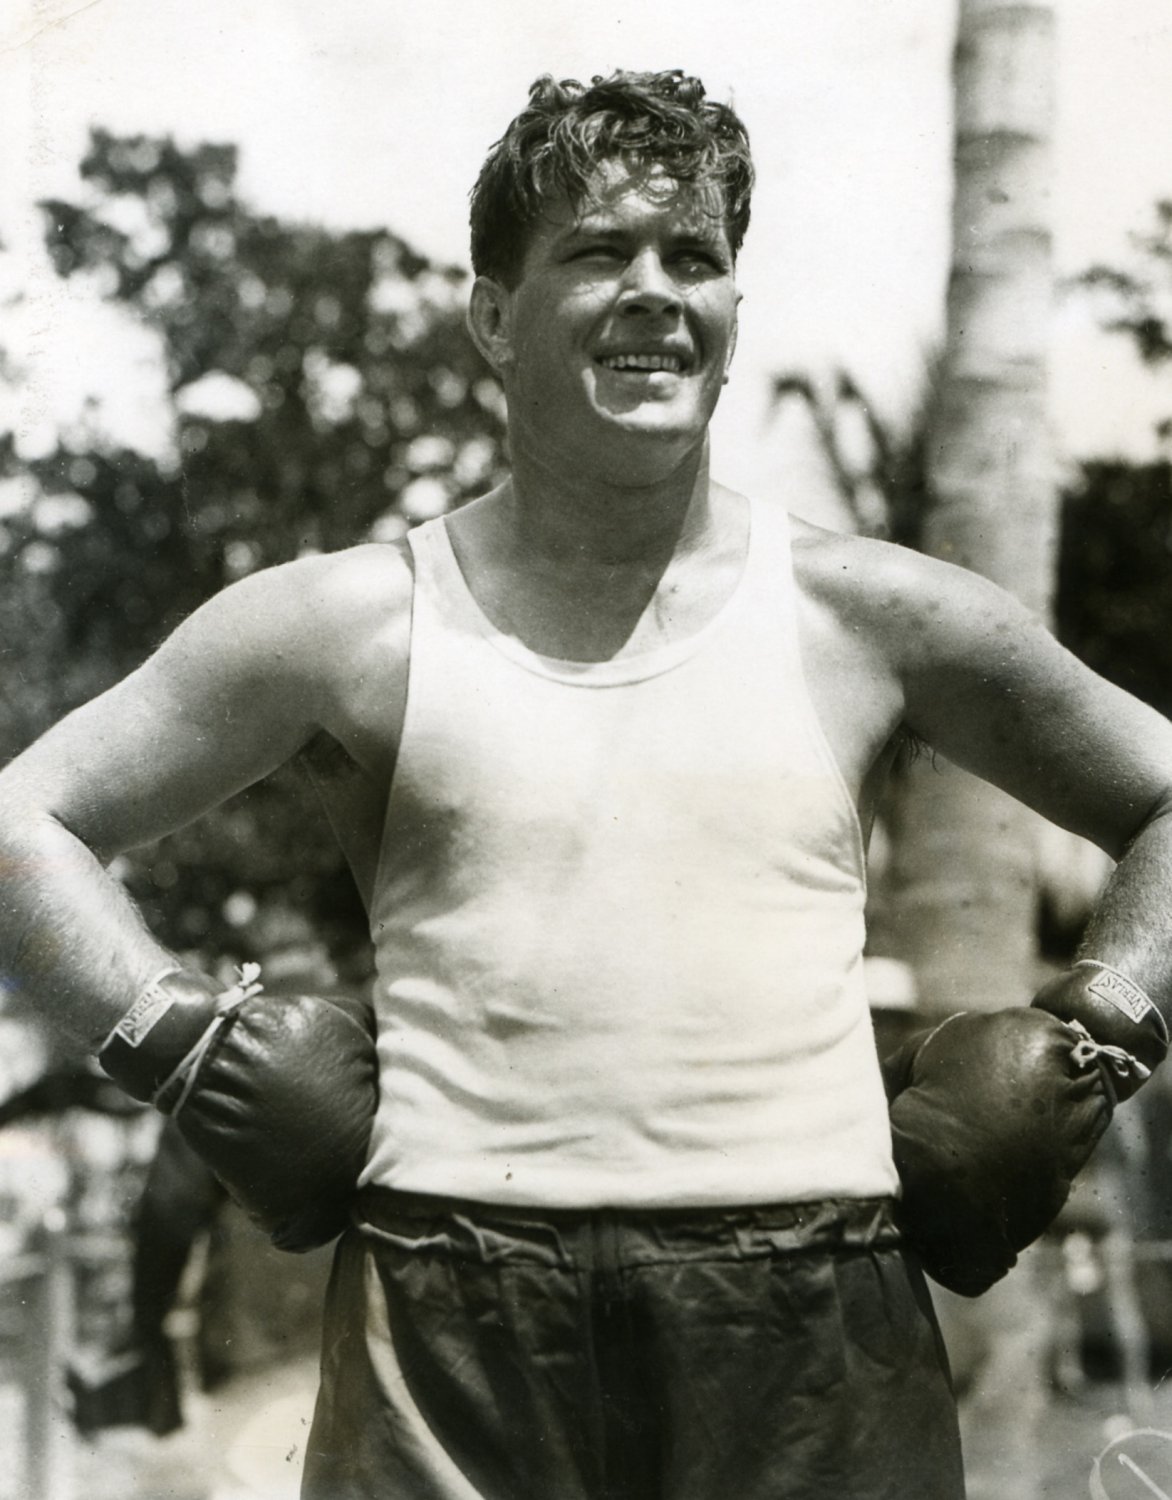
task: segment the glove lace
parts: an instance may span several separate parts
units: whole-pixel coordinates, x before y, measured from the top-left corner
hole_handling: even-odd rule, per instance
[[[189,1098],[203,1061],[222,1031],[230,1025],[243,1003],[264,990],[260,980],[260,965],[248,963],[239,968],[237,981],[218,998],[216,1014],[195,1043],[153,1094],[151,1103],[164,1114],[177,1116]],[[169,1090],[181,1083],[182,1087],[174,1104],[169,1106],[164,1101]]]
[[[1072,1049],[1071,1057],[1077,1066],[1084,1069],[1100,1064],[1124,1078],[1134,1077],[1141,1083],[1151,1078],[1151,1070],[1136,1057],[1121,1047],[1097,1042],[1082,1023],[1075,1019],[1063,1023],[1080,1038]]]

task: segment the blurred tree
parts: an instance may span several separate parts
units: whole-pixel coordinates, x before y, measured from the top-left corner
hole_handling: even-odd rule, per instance
[[[1129,335],[1145,364],[1158,365],[1172,360],[1172,199],[1161,199],[1154,205],[1154,225],[1146,232],[1131,236],[1136,255],[1132,268],[1124,269],[1095,265],[1077,279],[1077,284],[1100,293],[1105,303],[1104,321],[1106,328]],[[1161,437],[1172,437],[1172,417],[1172,413],[1157,427]]]
[[[1056,625],[1061,639],[1096,669],[1168,715],[1172,715],[1172,465],[1167,460],[1136,464],[1117,459],[1099,459],[1082,464],[1079,478],[1065,492]],[[1155,204],[1153,227],[1132,237],[1135,254],[1128,269],[1093,266],[1075,284],[1098,299],[1105,328],[1128,336],[1142,362],[1155,367],[1172,363],[1172,198]],[[1169,414],[1155,426],[1158,438],[1172,440],[1172,386],[1168,389]]]
[[[1129,463],[1118,457],[1086,461],[1064,495],[1056,627],[1061,639],[1101,673],[1168,715],[1172,715],[1172,462]],[[1145,1351],[1155,1372],[1165,1370],[1172,1356],[1172,1268],[1160,1252],[1172,1237],[1172,1097],[1166,1087],[1143,1090],[1129,1119],[1126,1150],[1120,1152],[1120,1202],[1126,1204],[1126,1221],[1139,1240],[1163,1242],[1159,1250],[1150,1245],[1137,1258],[1136,1285],[1145,1340],[1128,1341],[1114,1325],[1103,1340],[1115,1373],[1142,1367]],[[1133,255],[1126,269],[1096,265],[1077,279],[1075,286],[1096,299],[1105,328],[1127,336],[1143,364],[1167,369],[1172,358],[1172,199],[1156,203],[1151,228],[1132,237]],[[1172,388],[1168,386],[1167,415],[1156,424],[1156,435],[1166,444],[1172,437]]]
[[[1172,464],[1166,461],[1136,465],[1119,460],[1096,460],[1082,464],[1080,482],[1064,493],[1056,619],[1057,633],[1066,645],[1096,670],[1167,715],[1172,715]]]
[[[1050,614],[1057,542],[1058,510],[1045,417],[1048,334],[1053,288],[1047,187],[1053,103],[1053,5],[960,0],[955,71],[955,199],[945,345],[927,424],[927,500],[920,541],[923,551],[981,572],[1045,618]],[[1029,993],[1035,977],[1036,939],[1033,918],[1034,839],[1031,815],[1002,794],[941,761],[920,768],[914,795],[906,799],[897,847],[898,914],[892,943],[917,969],[925,1005],[937,1013],[994,1007]]]
[[[919,548],[927,504],[926,479],[927,404],[938,377],[935,361],[927,367],[922,385],[923,399],[898,427],[887,423],[847,369],[836,368],[830,388],[818,387],[805,373],[783,370],[772,381],[772,402],[775,410],[787,401],[801,401],[811,415],[816,441],[859,534]]]
[[[1048,196],[1053,119],[1054,19],[1052,0],[959,0],[954,73],[954,197],[945,343],[927,434],[927,501],[920,542],[923,551],[983,573],[1044,617],[1050,611],[1057,537],[1057,506],[1045,418],[1048,321],[1053,288]],[[898,802],[885,942],[916,971],[923,1008],[931,1014],[993,1009],[1028,998],[1039,977],[1035,913],[1036,819],[1004,794],[940,758],[911,766],[906,793]],[[953,1322],[952,1334],[981,1348],[962,1415],[971,1494],[1033,1497],[1040,1489],[1036,1424],[1045,1398],[1046,1320],[1027,1263]]]
[[[228,145],[177,146],[170,138],[120,137],[95,129],[81,167],[86,202],[46,202],[46,243],[59,276],[81,278],[159,334],[174,416],[171,455],[161,460],[108,445],[97,435],[62,442],[55,453],[28,465],[29,502],[4,518],[0,586],[6,642],[17,642],[29,692],[8,697],[0,721],[0,751],[11,753],[56,717],[132,670],[182,617],[221,587],[260,567],[365,540],[385,540],[491,486],[502,474],[503,398],[463,331],[462,271],[434,264],[384,228],[337,233],[256,213],[235,192],[236,151]],[[119,864],[128,883],[170,944],[241,950],[246,913],[279,890],[343,936],[359,931],[355,895],[323,820],[297,775],[288,772],[247,793],[197,826]]]

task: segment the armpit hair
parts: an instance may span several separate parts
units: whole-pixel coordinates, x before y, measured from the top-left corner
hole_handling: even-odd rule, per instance
[[[893,737],[895,750],[894,757],[894,766],[898,769],[915,764],[925,755],[930,756],[934,766],[936,753],[933,747],[906,724],[900,724]]]

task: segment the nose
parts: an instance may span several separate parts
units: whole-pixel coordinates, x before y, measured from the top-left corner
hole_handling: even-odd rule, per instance
[[[647,247],[631,259],[627,266],[620,298],[620,309],[625,312],[648,312],[656,314],[679,310],[682,304],[679,290],[655,249]]]

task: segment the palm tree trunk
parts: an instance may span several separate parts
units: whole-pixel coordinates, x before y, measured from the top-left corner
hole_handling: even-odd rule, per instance
[[[955,192],[946,343],[927,444],[930,505],[924,524],[923,550],[981,572],[1045,617],[1050,612],[1057,537],[1057,504],[1045,414],[1047,335],[1052,292],[1051,236],[1047,222],[1053,73],[1053,16],[1050,3],[1010,4],[1002,0],[960,0],[956,59]],[[939,1013],[958,1008],[996,1008],[1029,995],[1035,968],[1034,845],[1030,815],[1009,799],[938,761],[918,768],[916,791],[905,811],[896,871],[898,950],[916,969],[926,1006]]]
[[[1049,613],[1056,547],[1057,509],[1045,417],[1047,331],[1052,292],[1051,237],[1048,225],[1054,34],[1052,4],[960,0],[955,70],[955,203],[945,351],[928,440],[929,511],[925,519],[923,550],[989,576],[1043,616]],[[997,1008],[1029,998],[1037,975],[1032,815],[1003,795],[948,765],[925,757],[913,768],[897,831],[886,945],[915,968],[924,1007],[931,1013]],[[982,1350],[975,1386],[964,1408],[971,1500],[1028,1500],[1038,1488],[1036,1417],[1043,1398],[1046,1322],[1034,1276],[1027,1263],[965,1313],[966,1335]]]

